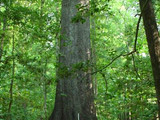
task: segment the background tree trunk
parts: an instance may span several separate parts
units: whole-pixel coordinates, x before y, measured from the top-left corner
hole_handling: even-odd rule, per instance
[[[151,59],[153,73],[155,84],[156,93],[158,102],[158,106],[159,110],[158,113],[160,117],[160,39],[159,35],[156,21],[154,12],[153,7],[151,0],[139,0],[140,4],[140,6],[142,13],[144,25],[145,30],[148,44],[149,51]]]
[[[89,67],[91,50],[90,39],[90,25],[89,18],[86,18],[86,22],[82,24],[81,22],[76,23],[72,23],[72,18],[76,15],[77,11],[76,5],[80,3],[83,4],[89,4],[88,0],[82,1],[84,0],[63,0],[62,3],[62,16],[61,25],[62,29],[61,34],[60,48],[59,65],[58,71],[57,76],[58,74],[58,80],[56,93],[56,97],[54,110],[50,118],[50,120],[96,120],[96,117],[94,105],[93,87],[92,84],[91,76],[89,73],[91,72],[91,68]]]
[[[5,32],[6,31],[6,24],[7,24],[6,16],[4,16],[4,18],[3,18],[3,33],[1,34],[1,44],[0,44],[0,62],[1,62],[1,59],[3,54],[3,46],[4,46]],[[1,22],[1,21],[0,22]],[[1,24],[1,23],[0,23]],[[1,25],[0,26],[1,26]]]
[[[15,39],[14,26],[13,28],[12,42],[12,76],[10,84],[10,91],[9,89],[10,97],[9,103],[8,114],[9,112],[8,120],[12,120],[12,112],[11,112],[13,100],[13,87],[15,76],[15,54],[14,56],[15,48]]]

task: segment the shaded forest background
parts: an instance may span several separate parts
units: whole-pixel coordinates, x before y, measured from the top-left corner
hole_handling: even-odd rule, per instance
[[[47,120],[52,112],[54,105],[54,101],[56,89],[56,79],[57,57],[59,54],[60,31],[61,13],[61,1],[57,0],[0,0],[0,43],[1,47],[0,52],[0,120],[4,120],[8,119],[8,116],[12,116],[12,120]],[[139,18],[138,14],[140,13],[139,4],[137,1],[129,0],[112,0],[108,1],[104,0],[92,0],[89,13],[86,15],[91,15],[91,35],[93,66],[94,72],[92,77],[94,84],[95,102],[98,120],[127,120],[132,118],[132,120],[155,120],[158,111],[153,76],[145,33],[143,26],[143,22],[140,23],[139,31],[137,41],[137,51],[136,53],[119,57],[120,55],[130,53],[133,49],[135,40],[137,23]],[[160,31],[160,2],[156,0],[153,3],[155,11],[158,28]],[[77,15],[73,20],[73,23],[80,19],[83,23],[83,18]]]

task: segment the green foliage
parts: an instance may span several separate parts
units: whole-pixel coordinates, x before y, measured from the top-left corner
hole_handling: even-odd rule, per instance
[[[55,19],[60,16],[59,12],[56,12],[57,16],[52,17],[48,16],[49,12],[56,8],[47,9],[47,11],[43,11],[43,17],[40,16],[39,3],[38,5],[36,0],[29,3],[31,5],[27,6],[29,1],[19,1],[15,0],[8,4],[9,3],[1,4],[9,10],[7,11],[2,10],[4,9],[0,9],[3,13],[3,17],[1,21],[2,23],[1,30],[1,34],[5,33],[4,46],[3,50],[3,54],[0,65],[0,119],[5,120],[10,115],[13,120],[20,120],[43,119],[48,118],[53,108],[54,99],[55,95],[55,85],[53,84],[55,81],[55,68],[54,63],[56,63],[55,53],[56,51],[56,38],[54,38],[55,34],[59,31],[59,26],[56,24],[60,22]],[[12,48],[13,44],[12,42],[14,34],[15,48],[14,53],[15,63],[15,67],[13,89],[13,101],[11,111],[12,112],[8,113],[8,108],[10,100],[10,92],[9,94],[11,80],[13,75],[12,70],[13,59],[12,52]],[[3,24],[4,26],[3,20],[7,15],[7,27],[6,25],[7,30],[3,32]],[[53,28],[50,27],[55,24],[57,25]],[[53,4],[46,1],[48,5]],[[46,93],[46,103],[44,96]],[[45,109],[44,104],[47,104]],[[54,4],[59,4],[58,2]],[[53,30],[56,29],[56,31]]]
[[[84,61],[74,64],[70,67],[65,66],[57,63],[57,56],[61,55],[58,51],[59,47],[60,32],[61,4],[59,0],[54,1],[50,0],[46,0],[42,6],[40,0],[0,0],[0,45],[3,45],[3,49],[1,48],[0,54],[2,57],[0,60],[0,120],[6,120],[10,114],[13,120],[47,120],[53,109],[54,103],[56,83],[56,73],[57,69],[60,69],[57,75],[62,77],[66,77],[77,72],[82,71],[86,72],[92,68],[93,75],[94,87],[97,86],[97,92],[95,96],[95,100],[97,111],[97,116],[99,120],[125,120],[128,116],[134,120],[153,120],[157,114],[157,108],[155,95],[155,91],[148,49],[142,22],[140,28],[138,36],[137,51],[134,55],[120,57],[104,70],[96,73],[96,70],[101,69],[112,61],[116,57],[122,53],[128,53],[133,50],[136,27],[138,19],[135,15],[139,13],[139,7],[137,1],[129,0],[112,0],[108,1],[104,0],[90,0],[90,6],[82,6],[79,3],[76,7],[78,12],[73,18],[71,22],[75,23],[78,22],[84,23],[87,17],[91,17],[91,38],[93,55],[93,61]],[[8,109],[10,101],[10,83],[14,76],[13,89],[13,101],[10,113]],[[159,0],[155,1],[155,9],[158,27],[160,26]],[[13,58],[15,63],[14,73],[12,72],[13,68]],[[15,50],[13,52],[13,38]],[[62,93],[63,98],[67,96]],[[7,24],[4,23],[6,19]],[[7,28],[4,30],[4,26]]]
[[[132,56],[124,56],[119,58],[103,71],[98,73],[96,78],[98,87],[98,92],[96,98],[97,113],[100,120],[125,120],[129,115],[132,119],[139,120],[148,120],[153,119],[156,115],[157,111],[157,107],[155,95],[154,80],[153,82],[152,72],[149,55],[148,54],[148,47],[145,39],[145,35],[144,30],[142,24],[141,24],[138,37],[137,52],[134,56],[134,61]],[[93,40],[96,53],[96,68],[100,69],[109,63],[117,56],[122,53],[128,53],[133,50],[134,41],[135,37],[136,25],[138,20],[135,16],[139,10],[136,5],[135,1],[119,1],[113,0],[108,3],[110,7],[109,11],[105,10],[106,11],[96,13],[92,18],[94,21],[92,32],[91,37],[94,41]],[[112,11],[112,14],[109,14],[110,11]]]
[[[83,17],[81,12],[77,12],[76,16],[73,17],[72,20],[73,23],[81,22],[82,24],[86,21],[84,17]]]

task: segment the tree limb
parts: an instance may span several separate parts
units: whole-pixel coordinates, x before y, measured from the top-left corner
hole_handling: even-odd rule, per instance
[[[149,0],[146,0],[146,2],[141,13],[139,14],[139,18],[137,23],[136,32],[134,46],[132,51],[126,54],[121,53],[121,54],[114,58],[110,63],[106,65],[102,68],[98,70],[91,73],[93,75],[94,74],[102,71],[112,64],[113,62],[122,56],[124,56],[133,55],[136,51],[137,53],[137,41],[138,37],[139,29],[140,24],[143,12],[144,12],[144,8],[145,8]],[[136,15],[138,15],[137,13]]]

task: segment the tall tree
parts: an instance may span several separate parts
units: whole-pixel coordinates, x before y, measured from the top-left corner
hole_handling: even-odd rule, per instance
[[[63,0],[62,3],[62,13],[61,26],[62,28],[61,33],[60,50],[59,57],[59,61],[57,77],[57,86],[56,95],[55,106],[52,115],[50,116],[50,120],[77,120],[75,119],[82,120],[94,120],[98,119],[96,117],[94,103],[93,89],[91,76],[90,71],[91,73],[91,69],[89,66],[90,61],[91,57],[90,33],[90,26],[89,17],[84,18],[86,22],[82,23],[79,19],[76,23],[72,21],[74,17],[78,14],[78,10],[76,6],[78,5],[82,6],[79,8],[86,8],[84,9],[87,10],[89,6],[89,0]],[[84,15],[86,11],[84,11],[83,10]]]
[[[148,45],[150,57],[151,58],[152,68],[155,84],[156,93],[157,97],[158,106],[159,110],[158,113],[160,118],[160,38],[157,25],[156,21],[153,7],[152,2],[151,0],[139,0],[140,4],[140,7],[142,12],[141,12],[143,17],[143,21],[146,34]]]

